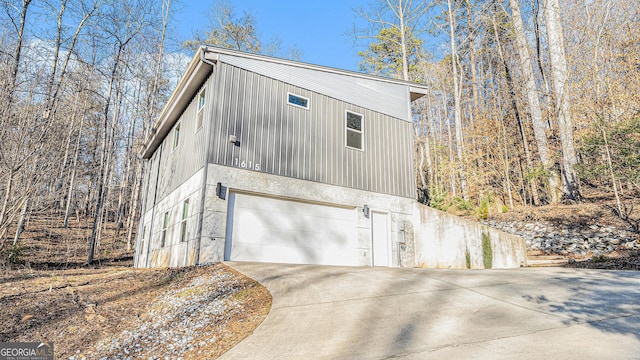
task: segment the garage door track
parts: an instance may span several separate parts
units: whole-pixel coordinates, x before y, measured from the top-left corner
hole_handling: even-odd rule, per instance
[[[272,310],[261,326],[251,335],[224,355],[223,359],[380,359],[390,358],[413,359],[638,359],[640,355],[640,272],[616,272],[555,268],[476,271],[341,267],[247,263],[233,262],[229,265],[265,285],[273,295]]]

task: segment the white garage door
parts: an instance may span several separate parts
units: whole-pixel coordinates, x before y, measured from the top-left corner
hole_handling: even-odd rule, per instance
[[[342,265],[358,265],[355,211],[352,209],[258,196],[231,192],[229,198],[229,207],[225,256],[225,260],[307,264]]]

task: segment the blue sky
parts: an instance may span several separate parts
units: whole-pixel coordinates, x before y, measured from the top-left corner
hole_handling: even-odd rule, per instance
[[[282,52],[295,45],[302,53],[301,61],[326,66],[349,70],[356,70],[359,59],[357,52],[360,48],[354,46],[352,37],[346,35],[353,27],[353,23],[357,20],[352,9],[365,6],[368,0],[334,0],[312,1],[306,0],[296,1],[274,0],[234,0],[228,2],[235,8],[237,15],[249,10],[256,18],[258,32],[263,42],[268,42],[275,36],[280,37]],[[175,15],[174,24],[179,35],[183,40],[192,38],[194,33],[199,31],[204,32],[208,25],[207,11],[213,6],[213,1],[193,1],[185,0],[179,5],[181,9]]]

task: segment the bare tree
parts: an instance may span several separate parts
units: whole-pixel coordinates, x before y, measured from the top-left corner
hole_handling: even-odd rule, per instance
[[[556,104],[555,111],[558,123],[559,132],[562,151],[562,158],[563,180],[565,197],[571,200],[578,200],[580,197],[579,184],[575,167],[577,163],[577,158],[574,146],[573,131],[570,110],[570,100],[568,96],[567,85],[568,68],[566,59],[564,37],[559,4],[557,0],[545,0],[544,8],[548,38],[549,56],[551,68],[551,76]]]
[[[547,179],[550,187],[549,191],[552,203],[557,203],[560,199],[559,194],[560,186],[559,177],[554,167],[554,158],[552,153],[549,148],[547,136],[545,132],[545,124],[542,115],[537,87],[531,59],[529,47],[525,33],[518,0],[509,0],[512,16],[514,35],[515,33],[517,51],[520,68],[524,78],[524,86],[527,98],[529,111],[537,148],[541,163],[547,175]]]

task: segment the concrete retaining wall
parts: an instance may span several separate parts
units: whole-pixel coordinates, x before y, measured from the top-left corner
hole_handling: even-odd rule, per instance
[[[484,269],[483,237],[489,241],[492,257],[491,268],[514,268],[526,266],[526,249],[525,240],[519,236],[511,235],[501,231],[416,203],[414,213],[416,257],[416,265],[420,267],[435,268]]]

